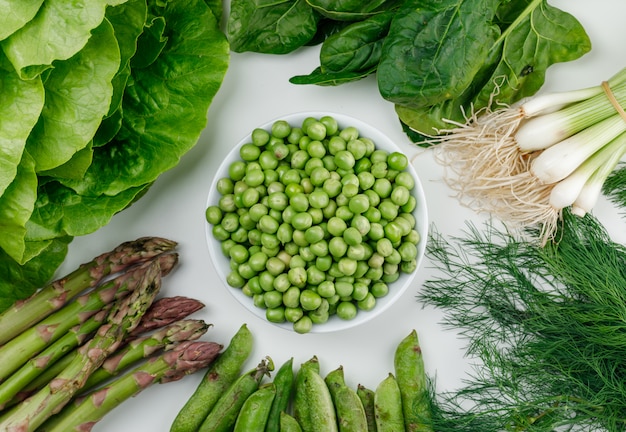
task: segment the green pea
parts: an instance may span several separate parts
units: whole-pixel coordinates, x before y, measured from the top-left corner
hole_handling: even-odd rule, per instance
[[[338,196],[342,191],[343,186],[339,180],[331,178],[326,179],[322,185],[322,189],[329,197],[334,198]]]
[[[393,188],[390,196],[393,203],[400,206],[407,204],[410,197],[410,192],[405,186],[398,185]]]
[[[309,248],[312,254],[317,258],[327,256],[329,252],[329,246],[328,241],[324,240],[326,239],[321,239],[321,240],[311,244]]]
[[[252,143],[246,143],[241,146],[239,151],[241,159],[245,161],[256,161],[259,157],[261,150],[260,148]]]
[[[261,232],[270,233],[276,233],[280,224],[276,219],[272,217],[268,214],[269,215],[264,215],[260,218],[258,223],[258,227]]]
[[[334,284],[335,292],[337,295],[343,298],[347,297],[351,297],[354,289],[354,285],[352,283],[345,281],[336,281]]]
[[[292,168],[297,169],[304,169],[305,166],[310,157],[306,150],[299,150],[293,152],[290,159],[290,163]]]
[[[343,129],[339,132],[339,136],[342,138],[347,142],[359,138],[359,132],[357,128],[353,126],[348,126]]]
[[[367,235],[371,228],[371,224],[369,220],[363,215],[358,214],[353,217],[350,225],[357,230],[362,237]]]
[[[261,244],[261,236],[262,234],[260,230],[256,229],[253,229],[248,231],[247,236],[247,240],[251,245],[256,246],[260,246]]]
[[[322,299],[320,295],[314,291],[310,289],[306,289],[301,291],[300,296],[300,304],[304,311],[311,311],[316,309],[321,305]]]
[[[304,314],[302,308],[298,307],[285,307],[285,317],[286,321],[293,323],[297,322],[300,318],[302,318]]]
[[[214,225],[218,224],[221,222],[223,213],[219,206],[215,205],[208,206],[205,212],[205,216],[208,223]]]
[[[266,308],[264,300],[264,294],[253,294],[253,304],[255,307],[264,309]]]
[[[383,275],[383,271],[382,264],[379,268],[374,268],[370,267],[365,274],[366,275],[364,276],[373,281],[377,281],[382,279]]]
[[[337,306],[336,314],[340,318],[344,320],[350,320],[355,318],[357,314],[357,308],[352,302],[346,301],[341,301]]]
[[[293,184],[300,184],[302,179],[300,173],[297,169],[290,169],[286,171],[283,174],[281,178],[281,182],[286,185]]]
[[[330,254],[335,257],[341,257],[345,255],[349,246],[343,237],[334,237],[330,239],[328,245],[328,249]]]
[[[382,282],[376,282],[370,287],[370,291],[374,297],[378,298],[383,297],[387,295],[389,291],[388,285],[386,283]]]
[[[232,179],[228,177],[222,177],[217,181],[216,185],[216,189],[221,195],[232,194],[234,191],[234,184]]]
[[[266,319],[270,322],[277,323],[281,323],[285,322],[285,307],[283,306],[276,306],[278,307],[268,308],[266,310]]]
[[[338,131],[338,124],[335,118],[331,116],[322,116],[319,121],[325,126],[326,130],[326,136],[331,136],[335,135]]]
[[[327,254],[328,255],[322,256],[318,256],[316,259],[315,263],[315,267],[321,271],[324,272],[328,271],[333,262],[333,260],[332,256]]]
[[[330,218],[327,223],[327,229],[330,234],[336,237],[342,236],[347,227],[346,221],[340,218],[335,216]]]
[[[323,164],[324,168],[325,168],[331,172],[335,172],[337,168],[337,167],[334,161],[334,156],[330,154],[326,154],[322,159]]]
[[[321,160],[326,154],[326,148],[323,143],[319,140],[318,139],[314,139],[314,140],[310,142],[307,148],[307,151],[310,156],[310,157],[315,158]]]
[[[286,195],[291,199],[294,195],[304,193],[304,190],[302,186],[298,183],[289,183],[284,186],[284,191]]]
[[[386,163],[387,162],[375,162],[372,164],[371,171],[372,175],[378,180],[385,180],[390,181],[385,177],[387,177],[388,171],[388,167]]]
[[[295,286],[290,286],[282,295],[282,304],[288,308],[299,308],[300,304],[300,297],[301,289]]]
[[[306,279],[307,283],[311,285],[316,286],[326,280],[326,276],[325,272],[319,269],[315,266],[309,266],[306,270]]]
[[[321,297],[328,298],[334,296],[336,293],[335,286],[333,282],[328,280],[325,280],[320,283],[317,288],[317,292]]]
[[[398,206],[390,200],[383,200],[378,207],[381,214],[381,217],[389,221],[394,220],[398,215]]]
[[[300,319],[295,322],[294,323],[293,328],[296,333],[302,334],[310,332],[312,328],[313,323],[310,317],[306,315],[303,315]]]
[[[234,213],[226,213],[223,217],[221,223],[222,228],[230,233],[231,233],[235,232],[239,227],[239,217]]]
[[[286,266],[284,262],[278,258],[276,257],[269,257],[266,263],[266,268],[267,270],[271,275],[276,276],[283,272]]]
[[[297,193],[291,196],[289,200],[289,205],[297,212],[304,212],[308,209],[309,205],[309,201],[307,195],[303,193]]]
[[[302,128],[298,127],[292,127],[290,133],[287,137],[287,141],[292,144],[298,144],[301,138],[305,136],[303,131]]]
[[[342,237],[347,245],[354,245],[358,244],[362,242],[362,236],[358,229],[352,226],[345,229]]]
[[[367,150],[366,144],[357,138],[348,141],[347,146],[347,150],[352,153],[356,160],[363,158],[366,154]]]
[[[370,311],[375,307],[377,302],[375,297],[371,292],[367,292],[367,293],[362,300],[357,301],[357,304],[358,308],[364,311]]]
[[[287,274],[288,281],[290,284],[301,288],[305,286],[307,282],[307,272],[305,268],[301,267],[290,268]]]
[[[334,155],[341,151],[345,151],[347,148],[347,143],[342,137],[338,136],[332,136],[329,140],[328,145],[329,154]]]
[[[315,243],[323,239],[325,234],[323,229],[319,225],[315,225],[308,228],[305,232],[305,238],[309,244]]]
[[[392,222],[387,223],[384,227],[385,236],[393,243],[400,241],[402,237],[402,229],[398,223],[394,221],[390,221]]]
[[[235,244],[230,248],[229,253],[230,258],[236,262],[236,263],[240,264],[248,260],[249,256],[248,249],[244,246],[239,244]]]
[[[324,218],[324,214],[322,209],[314,208],[310,207],[307,212],[311,215],[312,219],[312,224],[317,225],[321,224],[323,222]]]
[[[329,203],[330,199],[328,194],[321,189],[317,189],[310,193],[308,198],[309,204],[312,208],[322,209],[326,207]]]
[[[273,286],[274,290],[279,292],[282,293],[286,291],[291,285],[289,278],[287,273],[281,273],[277,275],[276,276],[273,281]]]
[[[265,177],[264,173],[262,169],[254,169],[248,171],[245,175],[243,180],[245,184],[251,187],[259,186],[264,183]]]
[[[341,169],[348,170],[353,168],[355,164],[355,158],[353,154],[347,150],[339,150],[334,156],[334,161],[338,168]]]
[[[362,282],[357,282],[352,286],[354,286],[353,291],[351,296],[356,302],[361,301],[365,299],[365,298],[369,293],[369,289],[368,285]]]
[[[275,137],[282,138],[286,138],[291,132],[291,125],[287,121],[283,120],[277,120],[272,124],[271,129],[271,135]]]
[[[381,199],[379,195],[374,191],[370,189],[364,191],[363,192],[368,198],[370,202],[370,207],[377,207],[381,201]]]
[[[330,171],[323,166],[318,166],[320,167],[315,167],[312,171],[310,175],[310,179],[314,186],[323,186],[324,182],[330,179]]]
[[[400,265],[401,271],[405,273],[411,273],[416,270],[417,266],[417,260],[415,259],[414,259],[406,261],[402,261]]]
[[[359,192],[359,186],[351,183],[349,183],[343,185],[341,193],[346,197],[349,199],[355,197]]]
[[[264,304],[266,308],[274,308],[278,307],[282,305],[282,293],[275,290],[264,292],[263,296]]]
[[[293,231],[292,237],[293,243],[294,243],[300,248],[307,246],[308,246],[308,242],[306,240],[304,231],[297,229]]]
[[[339,270],[345,275],[346,275],[350,276],[355,274],[357,267],[357,261],[353,259],[346,257],[341,257],[338,262]]]
[[[307,244],[306,246],[300,247],[299,252],[300,256],[308,263],[314,261],[316,257],[315,256],[311,251],[309,246]]]
[[[246,170],[246,162],[239,160],[233,162],[229,165],[228,172],[230,178],[234,181],[242,180],[245,174]]]
[[[405,170],[408,166],[408,160],[405,154],[395,151],[389,154],[387,158],[387,163],[392,169],[400,171]]]
[[[313,223],[312,215],[305,211],[295,214],[290,222],[294,229],[299,230],[305,230],[311,227]]]
[[[226,280],[228,285],[235,288],[241,288],[245,285],[245,281],[243,277],[236,271],[232,270],[227,276]]]

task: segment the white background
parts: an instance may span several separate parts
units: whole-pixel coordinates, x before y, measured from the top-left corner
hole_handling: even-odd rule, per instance
[[[430,221],[443,235],[460,235],[468,220],[480,223],[483,218],[458,205],[441,179],[442,169],[433,161],[430,151],[424,151],[411,144],[401,130],[392,105],[380,98],[374,77],[337,87],[297,86],[288,83],[290,76],[308,73],[318,65],[318,46],[284,56],[249,54],[233,54],[225,80],[208,113],[208,125],[197,145],[183,158],[178,166],[161,176],[148,193],[135,205],[114,217],[110,224],[93,234],[75,239],[59,274],[64,274],[90,258],[127,240],[150,235],[167,237],[179,242],[180,266],[164,280],[162,295],[186,295],[203,301],[207,307],[193,316],[214,324],[203,339],[218,341],[226,345],[241,325],[247,323],[255,338],[255,348],[245,368],[252,368],[262,357],[270,355],[278,366],[292,356],[296,366],[315,355],[319,357],[323,374],[343,364],[347,383],[354,387],[360,383],[372,389],[393,369],[393,352],[399,341],[414,329],[418,330],[427,371],[441,389],[453,389],[460,386],[469,361],[464,358],[463,342],[454,331],[446,330],[440,325],[441,311],[421,307],[415,297],[423,281],[433,275],[429,260],[424,260],[414,283],[402,298],[381,316],[359,327],[335,333],[299,335],[276,327],[254,316],[239,304],[220,281],[211,263],[206,245],[204,211],[209,186],[219,164],[232,147],[256,126],[285,114],[309,110],[339,112],[368,122],[390,137],[411,157],[425,189]],[[552,0],[551,4],[573,14],[582,22],[592,41],[592,51],[579,60],[551,67],[543,91],[574,89],[598,84],[626,66],[624,17],[626,6],[623,0]],[[114,410],[93,429],[99,431],[167,431],[178,411],[192,394],[203,374],[201,372],[177,382],[153,386]],[[617,211],[605,201],[600,201],[595,212],[619,241],[626,240]]]

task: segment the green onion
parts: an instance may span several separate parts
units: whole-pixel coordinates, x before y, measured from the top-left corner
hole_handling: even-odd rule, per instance
[[[492,106],[473,113],[463,123],[449,122],[453,127],[442,131],[430,141],[435,145],[436,160],[446,167],[445,179],[462,203],[479,212],[484,212],[496,217],[512,227],[522,228],[538,224],[542,226],[541,239],[544,243],[554,236],[564,208],[570,207],[573,213],[581,216],[591,211],[602,191],[602,186],[626,151],[626,113],[622,107],[626,105],[626,67],[604,83],[593,87],[537,96],[514,106],[501,105],[494,94]]]

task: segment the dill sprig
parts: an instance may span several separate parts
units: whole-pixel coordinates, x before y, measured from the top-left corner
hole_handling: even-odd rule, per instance
[[[542,246],[525,240],[489,223],[483,231],[470,224],[464,236],[446,240],[435,231],[431,236],[427,251],[432,263],[441,275],[425,282],[418,300],[444,310],[444,325],[457,331],[467,340],[467,356],[473,360],[470,375],[459,390],[431,396],[435,429],[441,432],[539,431],[572,430],[599,431],[626,431],[626,247],[611,241],[603,226],[589,214],[583,218],[565,212],[558,241]]]

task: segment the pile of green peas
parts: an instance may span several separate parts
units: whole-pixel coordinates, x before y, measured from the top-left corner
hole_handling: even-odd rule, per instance
[[[227,282],[231,287],[242,289],[257,307],[264,308],[266,319],[274,323],[290,322],[297,333],[308,333],[314,325],[325,323],[333,315],[345,320],[353,319],[359,310],[368,311],[375,307],[377,299],[388,294],[390,286],[401,274],[416,271],[419,237],[413,212],[418,203],[412,192],[416,182],[407,170],[408,162],[405,154],[378,149],[370,138],[361,136],[357,128],[352,126],[340,128],[334,116],[308,117],[297,127],[284,120],[274,121],[269,129],[255,128],[251,134],[251,139],[240,147],[240,158],[229,165],[228,176],[218,179],[219,202],[206,208],[206,219],[230,264]]]

